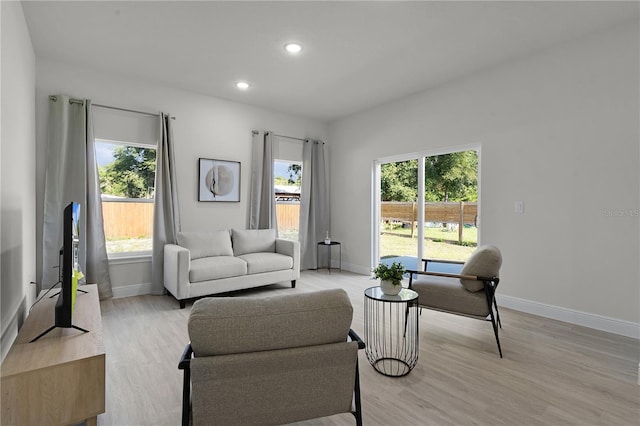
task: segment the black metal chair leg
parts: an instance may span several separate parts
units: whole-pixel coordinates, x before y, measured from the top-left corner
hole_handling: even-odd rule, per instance
[[[497,321],[498,324],[500,328],[502,328],[501,323],[500,317],[497,304],[495,297],[494,296],[493,300],[496,313]]]
[[[184,370],[183,379],[182,411],[182,426],[189,426],[191,414],[191,390],[190,367],[190,361],[193,352],[190,343],[185,348],[177,368]]]
[[[495,336],[499,352],[501,358],[503,358],[501,347],[498,334],[498,325],[495,318],[493,308],[494,304],[497,307],[495,300],[495,287],[491,285],[492,283],[486,280],[484,283],[486,300],[489,312],[489,316],[491,321]]]
[[[490,316],[497,344],[499,352],[501,358],[503,358],[501,347],[498,334],[498,327],[497,325],[492,311],[491,310]]]
[[[356,426],[362,426],[362,416],[361,397],[360,393],[359,372],[359,364],[357,359],[356,362],[355,381],[354,388],[355,411],[351,413],[353,414],[356,420]]]

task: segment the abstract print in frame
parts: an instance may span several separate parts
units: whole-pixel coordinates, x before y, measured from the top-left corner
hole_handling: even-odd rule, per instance
[[[240,202],[240,175],[241,162],[199,158],[199,164],[198,201]]]

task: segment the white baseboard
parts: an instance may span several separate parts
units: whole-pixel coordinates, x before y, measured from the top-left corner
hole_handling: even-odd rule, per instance
[[[18,316],[14,316],[9,320],[3,320],[2,325],[4,329],[0,338],[0,360],[4,361],[4,360],[17,336],[18,332]]]
[[[352,272],[358,274],[371,276],[372,272],[370,268],[345,262],[345,263],[342,264],[342,269],[346,271]]]
[[[141,295],[150,294],[152,293],[152,287],[151,283],[139,283],[141,284],[136,284],[112,288],[113,298],[121,298]]]
[[[640,339],[640,324],[632,322],[579,311],[569,309],[565,308],[498,294],[496,296],[499,306],[524,312],[544,317],[594,329],[608,332],[633,338]]]

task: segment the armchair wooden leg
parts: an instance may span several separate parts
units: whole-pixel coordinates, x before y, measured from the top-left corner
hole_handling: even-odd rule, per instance
[[[291,280],[291,288],[295,288],[296,286],[296,280]]]
[[[495,301],[495,296],[493,300],[494,301],[494,305],[497,318],[497,321],[500,328],[502,328],[501,323],[500,317],[496,300]]]

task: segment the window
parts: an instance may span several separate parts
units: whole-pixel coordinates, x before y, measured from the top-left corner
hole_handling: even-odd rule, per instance
[[[279,238],[294,240],[298,240],[300,207],[300,194],[302,175],[302,162],[279,160],[274,160],[274,186],[278,232]]]
[[[150,253],[152,249],[154,193],[156,162],[156,146],[151,144],[121,142],[96,139],[96,154],[98,165],[107,253],[110,257],[135,254]]]

